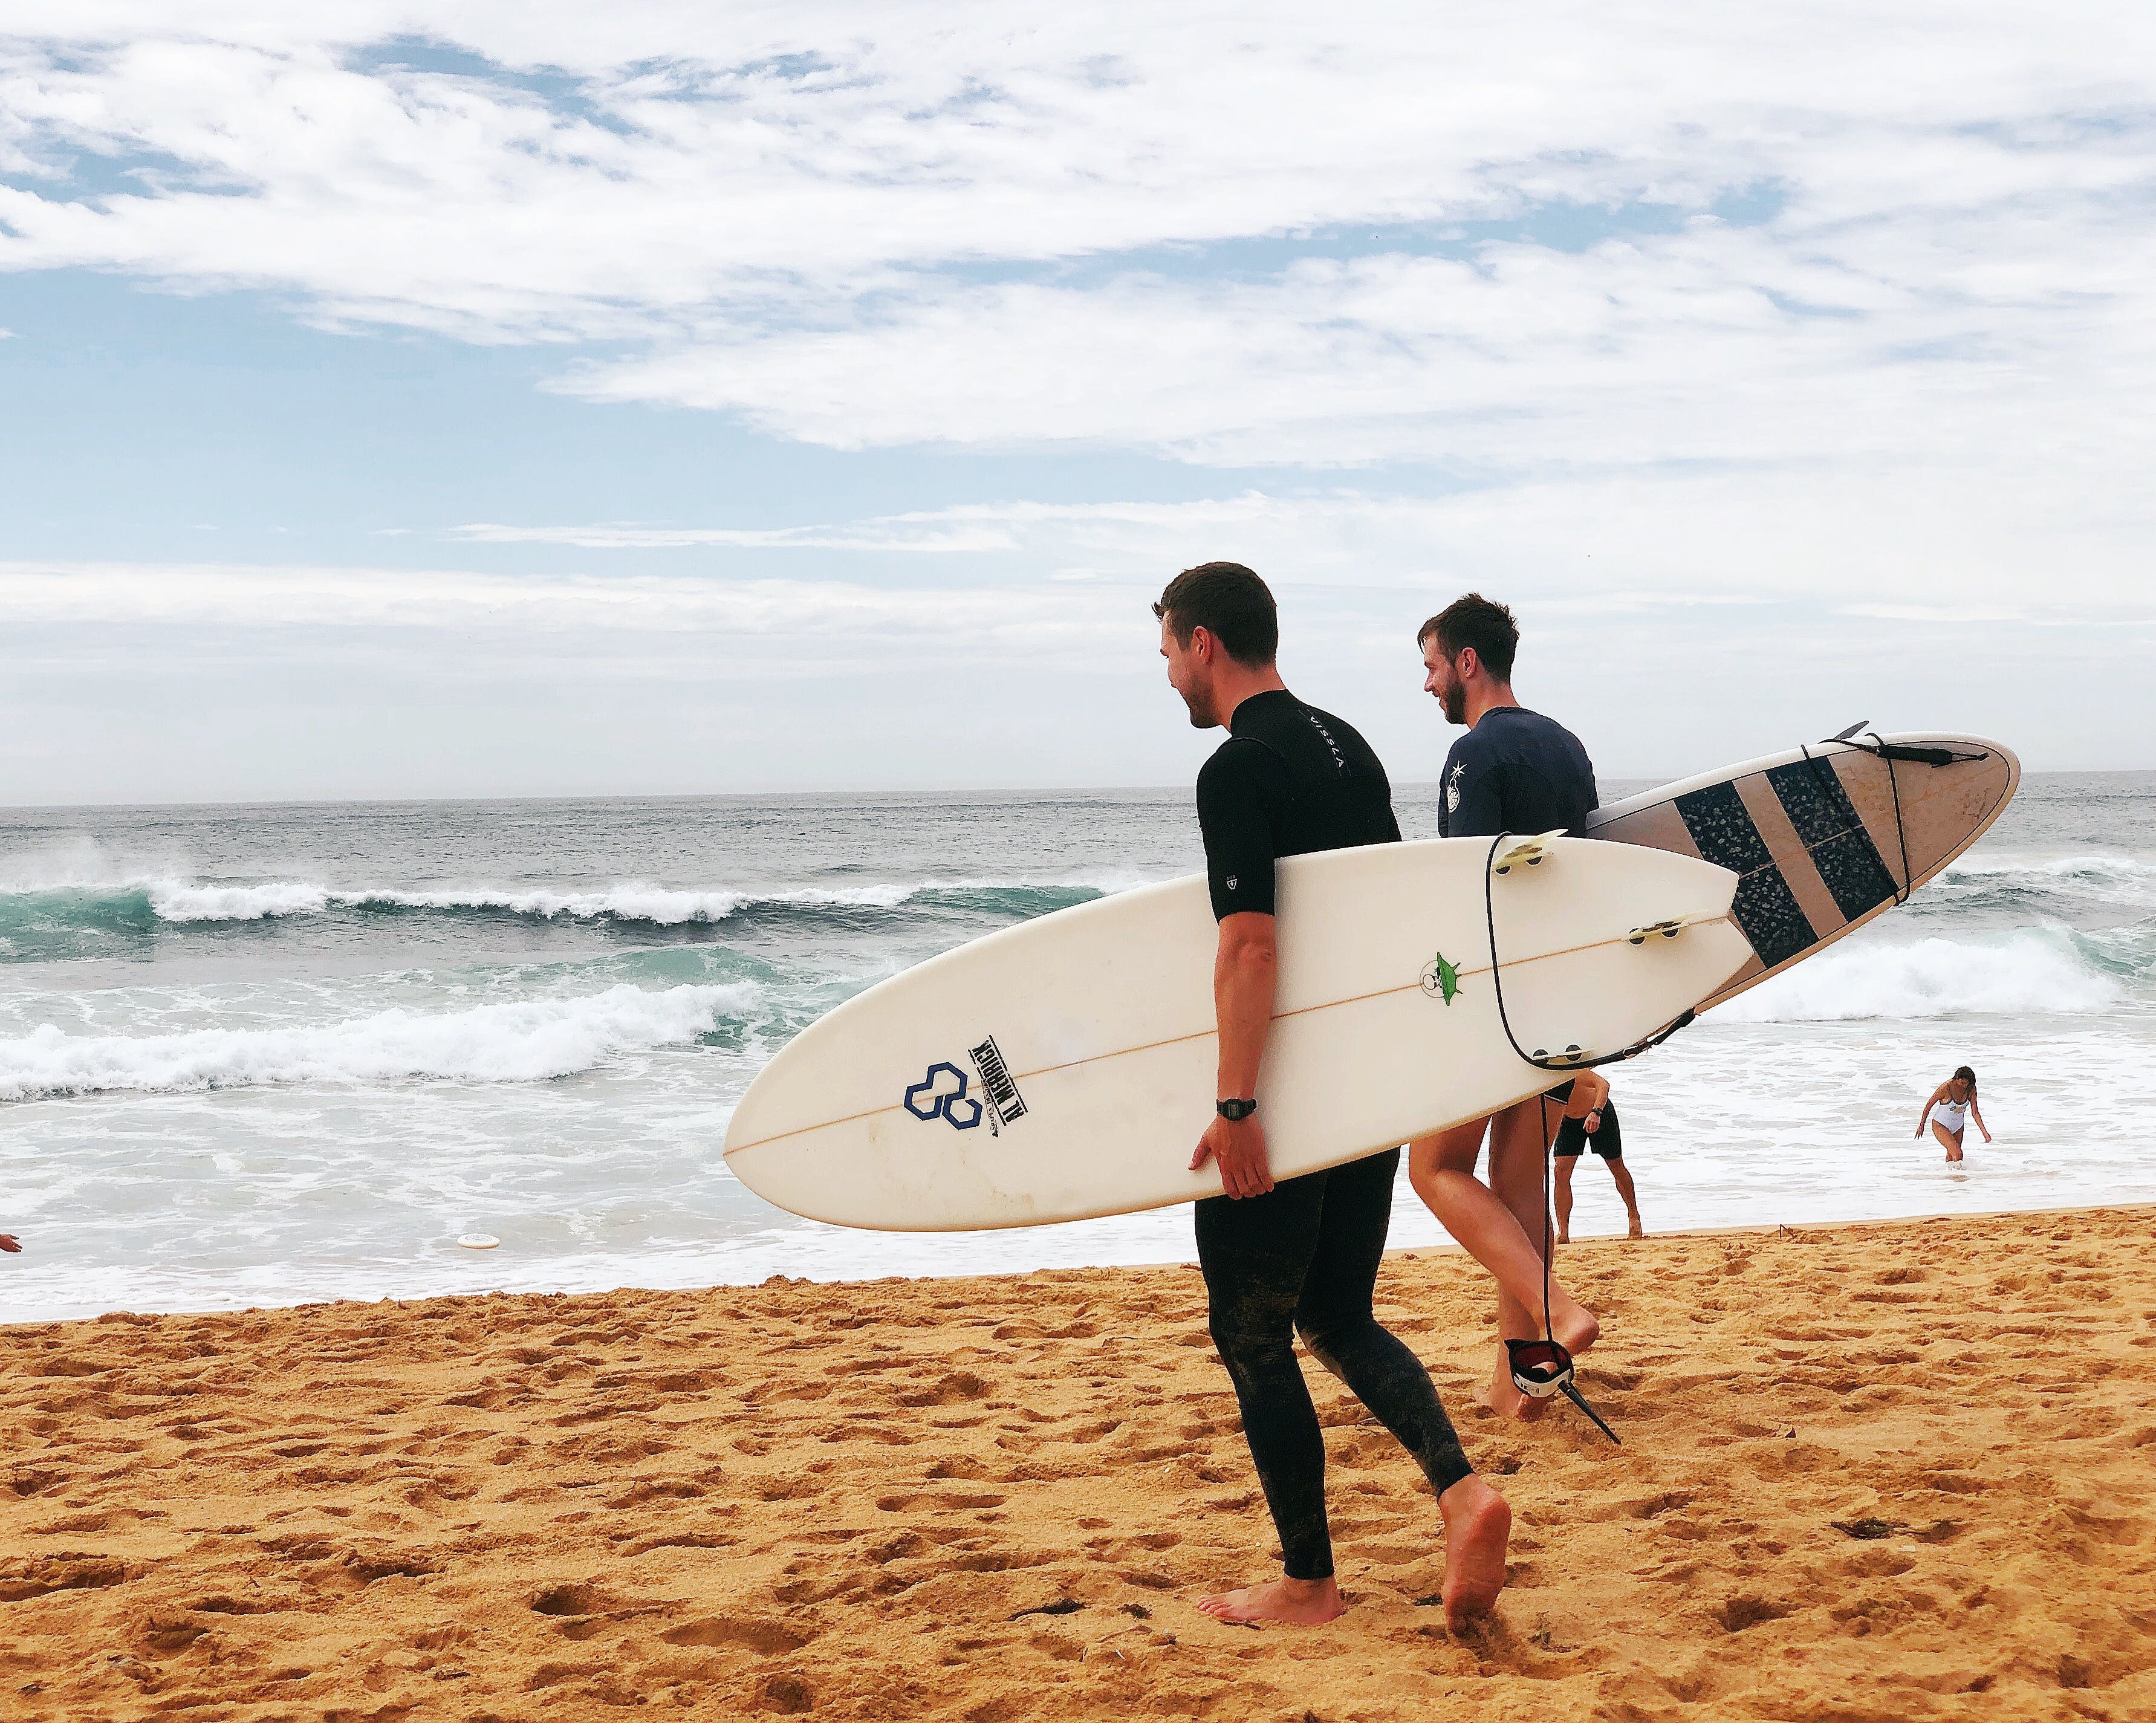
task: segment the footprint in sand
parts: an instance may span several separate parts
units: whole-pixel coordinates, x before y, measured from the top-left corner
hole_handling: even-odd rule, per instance
[[[739,1647],[761,1656],[779,1655],[800,1649],[819,1636],[819,1630],[799,1623],[744,1616],[716,1615],[705,1617],[665,1632],[660,1636],[667,1644],[710,1648]]]

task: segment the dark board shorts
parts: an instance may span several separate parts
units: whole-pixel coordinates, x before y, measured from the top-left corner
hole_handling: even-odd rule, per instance
[[[1591,1137],[1585,1131],[1582,1120],[1568,1118],[1560,1123],[1553,1152],[1558,1157],[1576,1157],[1589,1151],[1609,1161],[1621,1158],[1621,1135],[1614,1102],[1605,1102],[1599,1127]]]

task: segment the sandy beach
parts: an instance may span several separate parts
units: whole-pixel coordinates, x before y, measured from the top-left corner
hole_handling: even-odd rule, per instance
[[[1192,1608],[1200,1589],[1263,1574],[1272,1541],[1189,1268],[578,1296],[495,1296],[204,1315],[122,1316],[0,1331],[0,1715],[93,1720],[600,1717],[642,1705],[708,1715],[1006,1720],[1177,1715],[1295,1720],[2113,1718],[2156,1715],[2156,1282],[2148,1211],[2117,1210],[1578,1244],[1565,1260],[1609,1325],[1582,1379],[1625,1440],[1614,1449],[1568,1409],[1532,1428],[1498,1421],[1471,1399],[1488,1347],[1485,1285],[1456,1252],[1396,1256],[1380,1282],[1381,1312],[1429,1361],[1475,1459],[1517,1512],[1510,1583],[1494,1619],[1459,1640],[1443,1627],[1437,1518],[1421,1478],[1317,1367],[1347,1617],[1322,1630],[1224,1627]]]

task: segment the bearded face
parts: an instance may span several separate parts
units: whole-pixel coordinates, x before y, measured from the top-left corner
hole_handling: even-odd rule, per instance
[[[1466,695],[1456,659],[1447,654],[1438,638],[1433,634],[1424,642],[1424,661],[1426,668],[1425,690],[1439,700],[1448,722],[1455,725],[1465,724]]]
[[[1168,678],[1173,689],[1185,703],[1193,728],[1203,730],[1216,727],[1220,722],[1216,712],[1214,694],[1205,665],[1189,645],[1178,640],[1173,628],[1163,618],[1161,632],[1161,652],[1167,663]]]

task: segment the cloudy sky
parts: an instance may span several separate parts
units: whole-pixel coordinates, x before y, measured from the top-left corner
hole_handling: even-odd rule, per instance
[[[1433,777],[1450,737],[1419,688],[1415,623],[1469,587],[1511,600],[1524,622],[1521,696],[1574,724],[1609,777],[1686,772],[1872,720],[1995,734],[2039,769],[2156,767],[2156,13],[2144,4],[1091,6],[1016,27],[1009,7],[346,1],[0,3],[0,803],[1182,782],[1204,751],[1161,681],[1147,603],[1176,568],[1214,556],[1250,562],[1281,596],[1290,685],[1361,724],[1403,780]]]

